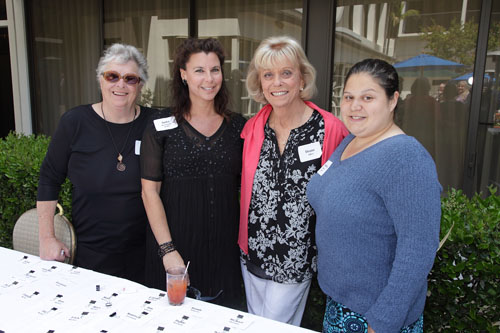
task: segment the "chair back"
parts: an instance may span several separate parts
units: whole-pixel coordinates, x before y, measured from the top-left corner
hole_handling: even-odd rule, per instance
[[[13,249],[19,251],[34,255],[39,255],[39,225],[37,211],[35,207],[22,214],[16,222],[13,232]],[[70,249],[70,257],[65,259],[65,263],[73,264],[76,251],[76,237],[74,229],[72,225],[69,221],[63,214],[62,207],[58,204],[57,206],[60,210],[58,214],[54,216],[54,225],[55,237]]]

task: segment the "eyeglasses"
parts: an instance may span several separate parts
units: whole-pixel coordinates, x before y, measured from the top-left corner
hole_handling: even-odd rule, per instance
[[[141,80],[142,79],[138,76],[134,74],[124,74],[123,76],[118,73],[114,71],[107,71],[101,74],[106,81],[113,83],[117,82],[121,79],[123,79],[126,84],[130,85],[134,85],[138,84]]]

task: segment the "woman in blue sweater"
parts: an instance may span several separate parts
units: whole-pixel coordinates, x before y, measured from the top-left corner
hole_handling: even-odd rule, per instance
[[[321,289],[328,295],[323,332],[366,332],[370,333],[423,332],[423,316],[427,287],[427,276],[432,266],[439,241],[440,219],[440,197],[441,187],[438,181],[434,162],[429,154],[417,140],[406,135],[393,121],[398,98],[398,76],[394,68],[383,60],[367,59],[354,65],[347,74],[341,107],[344,123],[352,134],[345,138],[325,164],[311,180],[307,190],[308,199],[317,214],[316,237],[318,252],[318,278]]]

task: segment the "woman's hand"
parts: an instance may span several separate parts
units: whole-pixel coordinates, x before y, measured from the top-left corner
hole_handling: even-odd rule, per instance
[[[371,333],[375,333],[375,332],[368,324],[368,331],[366,332]]]
[[[177,250],[175,250],[163,256],[163,264],[166,272],[168,268],[179,266],[184,267],[185,267],[184,261],[183,260],[181,256]]]
[[[54,260],[62,262],[67,258],[65,257],[70,257],[70,252],[68,248],[61,242],[54,237],[49,237],[45,238],[40,238],[39,255],[41,259],[46,260]]]
[[[49,260],[64,261],[66,257],[70,257],[70,251],[66,246],[55,237],[54,224],[54,217],[57,201],[53,200],[54,201],[37,201],[37,212],[39,223],[39,255],[42,260]]]

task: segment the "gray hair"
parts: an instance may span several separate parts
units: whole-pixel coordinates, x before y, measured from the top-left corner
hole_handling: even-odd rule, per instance
[[[109,63],[114,61],[120,64],[124,64],[130,61],[134,61],[138,67],[139,73],[138,73],[141,79],[140,86],[144,85],[148,79],[148,67],[147,62],[145,58],[141,52],[135,47],[127,44],[115,43],[105,50],[103,55],[100,59],[96,71],[98,84],[100,81],[100,79],[106,68]]]
[[[256,101],[260,103],[268,103],[262,91],[259,73],[260,70],[267,69],[277,66],[282,62],[288,60],[297,65],[300,69],[301,77],[304,82],[304,89],[299,93],[302,100],[307,100],[313,97],[317,90],[315,83],[316,75],[316,70],[308,60],[300,44],[293,38],[286,36],[281,36],[277,37],[270,37],[262,41],[255,52],[248,69],[246,84],[249,95]]]

